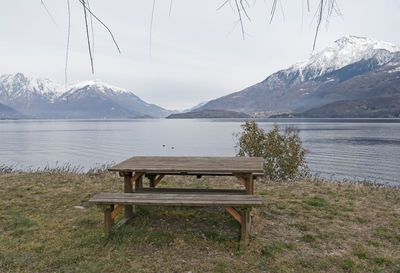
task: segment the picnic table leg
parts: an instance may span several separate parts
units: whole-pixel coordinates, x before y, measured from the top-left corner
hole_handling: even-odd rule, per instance
[[[105,225],[104,227],[105,233],[109,233],[111,230],[113,224],[113,220],[111,216],[111,213],[113,209],[114,205],[111,205],[109,208],[105,209],[104,214],[104,221]]]
[[[132,173],[130,171],[129,173],[125,173],[124,178],[124,192],[127,193],[132,193],[133,191],[133,189],[131,181],[132,177]],[[131,205],[125,205],[125,218],[128,219],[132,218],[133,216],[133,206]]]
[[[149,182],[149,186],[150,188],[154,188],[155,186],[155,182],[154,184],[155,178],[155,176],[153,175],[149,176],[148,175]]]
[[[143,176],[140,176],[140,177],[136,179],[135,184],[135,191],[139,191],[143,189]]]
[[[246,209],[245,211],[241,213],[241,234],[240,247],[241,249],[245,249],[249,243],[249,237],[251,221],[250,213],[250,209]]]
[[[254,188],[253,175],[251,174],[249,174],[246,180],[247,184],[246,182],[246,193],[249,194],[254,194]]]
[[[253,175],[252,173],[248,174],[234,173],[233,175],[237,178],[238,178],[241,183],[245,186],[246,190],[246,194],[254,194],[254,188]]]

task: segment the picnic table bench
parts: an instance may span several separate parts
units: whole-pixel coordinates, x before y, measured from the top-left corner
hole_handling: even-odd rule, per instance
[[[260,196],[254,194],[254,188],[253,177],[263,174],[263,158],[228,157],[133,157],[110,168],[109,171],[119,172],[120,176],[124,176],[124,193],[101,193],[94,196],[88,201],[104,207],[105,231],[110,232],[115,218],[124,208],[126,220],[133,217],[133,205],[180,206],[224,207],[241,225],[241,242],[243,246],[247,246],[251,223],[250,211],[252,207],[261,206],[263,201]],[[204,175],[221,176],[235,176],[243,185],[245,189],[241,190],[231,189],[194,189],[172,188],[155,188],[166,175],[193,175],[199,177]],[[143,177],[147,177],[150,182],[149,188],[143,188]]]

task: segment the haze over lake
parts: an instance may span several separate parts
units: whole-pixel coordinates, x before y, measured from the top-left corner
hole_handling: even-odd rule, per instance
[[[0,121],[0,165],[12,166],[19,169],[42,168],[46,166],[53,167],[69,163],[73,166],[80,166],[85,170],[105,164],[118,162],[135,155],[184,156],[235,156],[235,135],[241,131],[240,126],[244,120],[225,119],[205,120],[128,119],[130,120],[6,120]],[[310,120],[292,119],[270,120],[257,120],[260,127],[270,131],[275,121],[283,128],[287,126],[297,128],[304,145],[308,151],[307,160],[312,173],[328,179],[341,180],[346,179],[352,181],[366,180],[383,184],[400,186],[400,119],[367,120],[345,119],[316,119]]]

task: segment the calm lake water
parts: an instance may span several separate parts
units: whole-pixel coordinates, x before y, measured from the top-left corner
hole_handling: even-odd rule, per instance
[[[134,155],[201,156],[235,156],[234,146],[235,140],[234,134],[239,132],[243,120],[170,120],[158,119],[156,120],[34,120],[0,121],[0,165],[7,165],[22,169],[52,167],[69,163],[74,166],[82,166],[84,170],[104,164],[119,162]],[[325,178],[337,180],[367,180],[373,182],[400,186],[400,119],[385,120],[347,119],[317,119],[309,120],[277,119],[275,120],[258,120],[259,126],[266,130],[270,130],[275,122],[283,127],[290,126],[297,128],[304,145],[308,151],[307,160],[312,172]]]

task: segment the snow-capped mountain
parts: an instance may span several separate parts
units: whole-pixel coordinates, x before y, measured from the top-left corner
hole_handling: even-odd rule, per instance
[[[68,91],[64,93],[56,99],[55,104],[56,108],[63,111],[64,113],[69,112],[68,117],[138,117],[142,116],[161,117],[167,116],[171,112],[156,105],[147,103],[130,91],[116,87],[97,81],[86,81],[72,86]]]
[[[382,65],[390,60],[393,52],[400,51],[400,46],[395,45],[390,43],[368,38],[348,35],[337,40],[330,46],[318,53],[311,55],[310,58],[302,62],[296,64],[287,70],[288,74],[295,72],[298,73],[302,81],[312,79],[342,68],[348,65],[367,59],[374,58],[378,61],[378,65]]]
[[[35,79],[24,76],[21,72],[16,74],[0,75],[0,102],[13,108],[24,114],[31,115],[41,114],[42,110],[46,109],[47,105],[53,103],[60,94],[60,87],[47,79]]]
[[[99,81],[88,81],[75,84],[69,87],[67,91],[63,92],[63,87],[53,83],[49,80],[35,79],[26,77],[21,73],[0,76],[0,103],[10,106],[23,114],[38,118],[113,118],[136,117],[144,116],[149,117],[163,117],[169,115],[171,112],[156,105],[147,103],[128,90],[106,84]]]
[[[219,109],[244,112],[253,114],[255,113],[267,115],[271,114],[303,111],[335,101],[348,99],[346,93],[338,91],[335,87],[357,76],[385,66],[398,67],[398,61],[400,54],[400,46],[372,39],[353,36],[344,36],[322,51],[311,55],[309,59],[293,65],[287,69],[281,70],[271,75],[261,82],[238,92],[210,101],[199,109]],[[364,96],[361,81],[357,87],[358,93],[357,98]],[[391,75],[382,74],[381,78],[396,77],[396,72]],[[340,96],[333,95],[334,92],[339,92]],[[351,86],[355,87],[355,80]]]
[[[36,79],[27,77],[21,73],[14,74],[8,74],[0,76],[0,88],[2,91],[0,94],[3,97],[8,100],[12,100],[21,97],[30,97],[34,95],[39,96],[52,100],[61,94],[61,88],[48,79]]]

